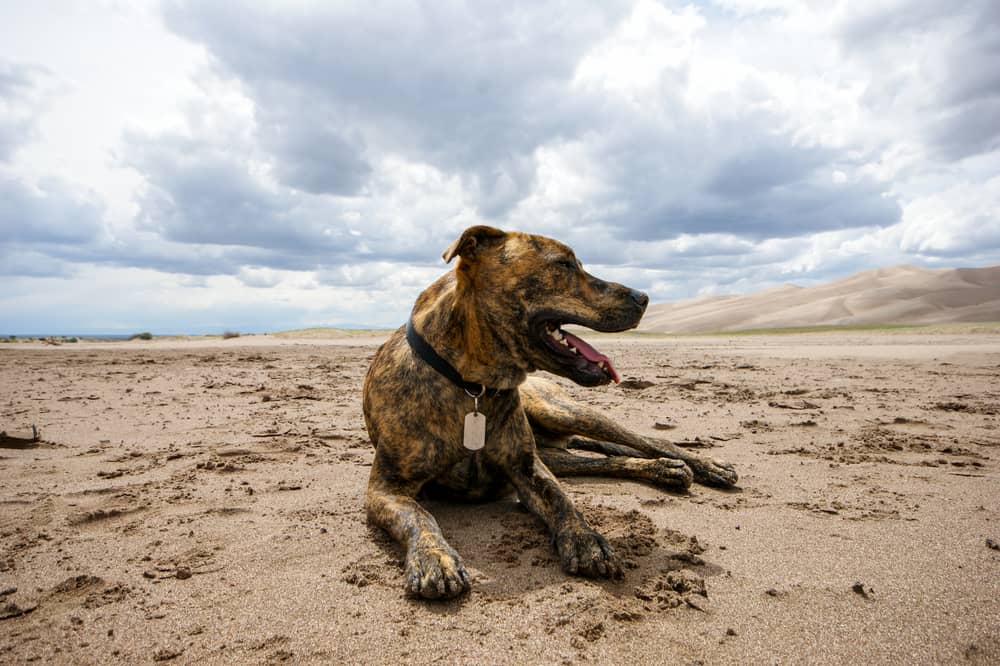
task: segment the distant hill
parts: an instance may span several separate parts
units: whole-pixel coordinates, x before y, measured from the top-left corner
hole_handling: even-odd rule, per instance
[[[885,324],[922,324],[1000,321],[1000,266],[934,270],[905,265],[862,272],[844,279],[812,287],[789,285],[741,296],[719,296],[650,305],[638,330],[667,333],[696,333],[807,326]]]

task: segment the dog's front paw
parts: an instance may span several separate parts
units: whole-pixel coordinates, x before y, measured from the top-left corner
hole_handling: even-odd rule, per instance
[[[604,537],[592,529],[591,528],[565,529],[555,536],[556,546],[563,568],[568,574],[619,579],[623,577],[623,569],[619,559]]]
[[[427,599],[447,599],[457,597],[470,589],[469,578],[461,559],[455,551],[445,543],[428,546],[417,546],[411,549],[406,560],[406,589],[409,594]]]
[[[661,487],[682,491],[687,489],[691,484],[693,475],[692,471],[684,461],[668,458],[656,458],[654,459],[642,459],[640,462],[644,467],[651,483]]]
[[[688,465],[692,468],[695,481],[700,484],[728,488],[735,486],[739,478],[734,466],[729,463],[716,458],[699,458],[695,461],[688,461]]]

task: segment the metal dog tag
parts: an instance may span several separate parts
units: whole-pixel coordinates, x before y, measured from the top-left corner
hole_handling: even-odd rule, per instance
[[[485,444],[485,434],[486,420],[484,414],[475,411],[466,414],[464,425],[464,433],[463,444],[466,449],[475,451],[483,448]]]
[[[480,390],[478,394],[474,394],[466,388],[465,392],[474,399],[474,407],[473,412],[467,413],[465,417],[464,427],[463,444],[466,449],[474,451],[482,449],[485,444],[485,416],[478,412],[478,406],[479,398],[483,396],[486,390],[485,386],[481,386]]]

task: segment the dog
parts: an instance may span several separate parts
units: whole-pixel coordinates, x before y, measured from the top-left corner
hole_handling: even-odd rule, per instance
[[[456,266],[419,295],[407,324],[393,333],[374,355],[363,385],[363,413],[375,453],[364,505],[369,522],[386,530],[405,550],[405,588],[410,595],[431,599],[453,598],[470,590],[470,580],[461,558],[447,542],[433,516],[417,501],[421,492],[474,500],[491,499],[511,492],[547,525],[563,568],[568,574],[617,579],[623,576],[622,564],[605,538],[588,525],[555,478],[568,475],[606,475],[640,480],[683,490],[693,481],[727,487],[735,484],[738,476],[730,464],[697,456],[672,444],[626,430],[599,413],[574,402],[557,384],[527,375],[541,369],[591,388],[620,379],[609,358],[561,327],[571,324],[603,332],[622,332],[637,326],[648,304],[647,294],[589,275],[569,247],[551,238],[476,225],[465,230],[443,253],[446,264],[457,258]],[[576,455],[571,447],[604,453],[606,457]]]

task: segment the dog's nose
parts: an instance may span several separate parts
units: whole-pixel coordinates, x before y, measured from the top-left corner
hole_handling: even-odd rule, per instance
[[[649,299],[648,295],[646,293],[635,290],[630,290],[630,296],[640,307],[644,308],[648,305]]]

